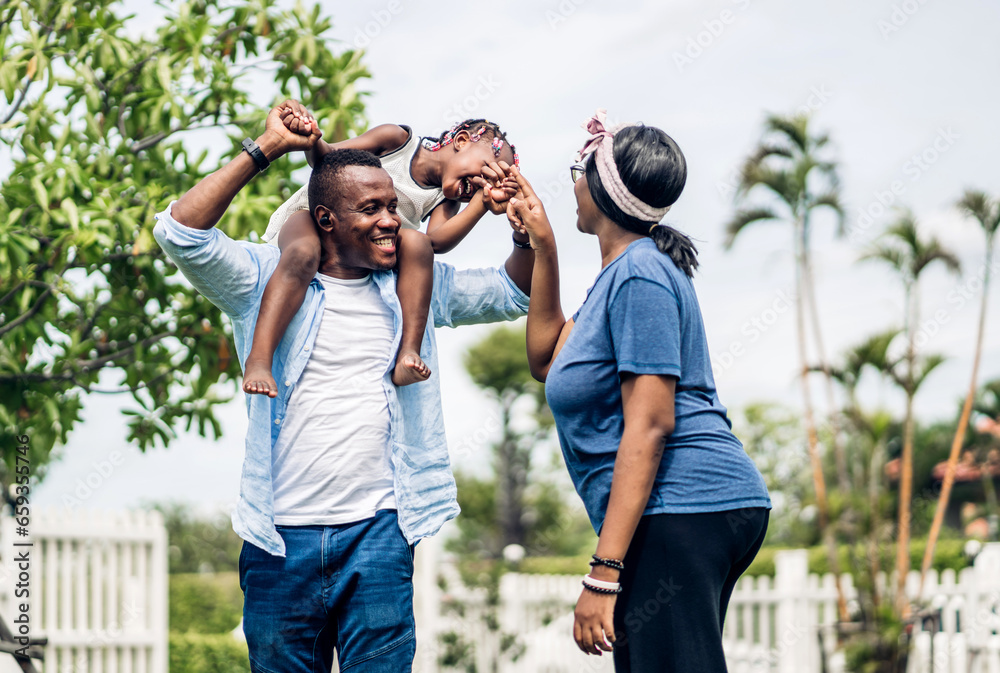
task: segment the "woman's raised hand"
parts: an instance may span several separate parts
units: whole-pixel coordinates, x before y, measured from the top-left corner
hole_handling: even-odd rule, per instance
[[[509,199],[507,207],[507,216],[513,229],[522,233],[527,233],[532,247],[537,250],[550,244],[553,239],[552,229],[543,205],[530,184],[517,167],[511,167],[510,172],[515,180],[518,188],[517,194]]]

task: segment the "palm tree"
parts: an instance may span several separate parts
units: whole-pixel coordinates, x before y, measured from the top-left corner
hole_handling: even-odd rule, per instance
[[[892,418],[884,411],[865,413],[858,402],[856,392],[864,373],[870,369],[881,375],[888,375],[899,363],[889,356],[890,344],[901,334],[899,329],[890,329],[872,336],[846,352],[841,364],[831,369],[832,376],[843,388],[846,399],[844,413],[847,422],[854,430],[853,434],[860,447],[852,462],[858,464],[862,483],[851,492],[866,492],[868,513],[867,522],[868,543],[867,548],[867,578],[860,573],[859,592],[866,586],[870,592],[871,612],[865,621],[877,620],[880,601],[878,577],[881,569],[879,549],[883,528],[880,512],[883,490],[882,485],[886,448],[892,424]]]
[[[994,241],[1000,224],[1000,201],[993,200],[982,191],[967,190],[957,204],[962,211],[977,220],[985,235],[985,257],[983,267],[983,283],[977,337],[972,369],[971,379],[951,448],[942,485],[921,568],[920,594],[923,588],[926,574],[932,562],[935,546],[949,501],[959,458],[976,394],[978,375],[983,345],[987,312],[987,300],[993,262]]]
[[[762,139],[742,167],[736,200],[745,202],[751,191],[764,191],[770,194],[773,207],[749,205],[740,209],[726,227],[726,249],[731,248],[737,236],[751,224],[768,221],[783,221],[791,224],[795,257],[795,308],[799,361],[799,375],[803,398],[805,426],[816,494],[819,527],[827,546],[831,570],[836,577],[839,612],[842,621],[847,619],[846,601],[841,586],[836,544],[829,528],[828,504],[811,392],[808,383],[809,366],[807,360],[806,311],[811,309],[811,319],[820,359],[820,368],[826,375],[838,477],[841,488],[848,489],[847,468],[836,425],[832,379],[823,348],[813,289],[810,249],[811,213],[818,208],[829,208],[838,218],[838,231],[842,230],[843,210],[839,201],[839,184],[835,163],[821,159],[819,155],[829,142],[828,134],[810,135],[807,116],[786,116],[772,115],[767,118]]]
[[[927,356],[918,360],[915,343],[919,318],[919,280],[922,273],[934,262],[941,262],[951,271],[957,273],[961,267],[956,256],[944,247],[936,238],[921,239],[913,213],[903,210],[897,221],[883,234],[882,239],[862,259],[878,260],[886,263],[900,275],[904,289],[904,331],[907,342],[904,358],[905,370],[897,373],[895,367],[890,373],[906,395],[906,406],[901,463],[897,536],[897,580],[896,605],[898,614],[904,617],[909,614],[909,604],[904,593],[906,578],[910,568],[910,510],[912,497],[914,420],[913,413],[913,400],[922,382],[944,359],[940,356]]]

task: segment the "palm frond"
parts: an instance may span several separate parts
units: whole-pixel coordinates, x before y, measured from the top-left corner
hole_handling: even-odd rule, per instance
[[[777,219],[777,215],[769,208],[760,207],[740,210],[735,215],[725,227],[725,236],[724,245],[726,249],[730,249],[734,243],[736,237],[750,224],[757,222]]]
[[[897,218],[887,229],[883,235],[885,239],[894,239],[908,251],[915,251],[919,249],[921,245],[916,219],[911,210],[904,208],[899,210]]]
[[[752,189],[759,186],[765,187],[794,209],[799,202],[799,193],[795,179],[790,172],[776,169],[762,165],[753,165],[748,162],[744,164],[737,192],[738,196],[744,196]]]
[[[888,352],[891,344],[903,331],[898,328],[892,328],[871,336],[848,351],[846,368],[859,372],[865,367],[870,366],[884,372],[893,368],[898,361],[888,358]]]
[[[956,205],[966,214],[977,220],[986,233],[988,237],[992,238],[1000,227],[1000,202],[992,200],[986,193],[978,190],[967,189]]]
[[[792,158],[793,154],[789,148],[784,146],[762,141],[748,158],[746,162],[751,162],[755,164],[760,164],[769,158],[773,157]]]
[[[832,209],[836,215],[837,221],[836,234],[838,237],[843,235],[845,226],[846,213],[840,200],[839,192],[831,191],[812,198],[807,207],[811,209],[816,208],[824,207]]]
[[[859,261],[879,261],[884,262],[891,266],[894,270],[901,272],[907,271],[909,266],[907,257],[903,251],[896,247],[885,243],[879,243],[869,248],[859,259]]]
[[[918,390],[928,376],[939,366],[946,361],[946,357],[940,354],[929,354],[920,358],[916,364],[916,370],[913,383],[914,385],[914,392]]]
[[[914,277],[918,277],[928,266],[934,262],[939,261],[943,263],[950,272],[957,274],[961,272],[961,263],[958,257],[951,251],[946,248],[935,238],[925,243],[914,257],[912,265],[912,272]]]
[[[787,137],[802,153],[807,152],[809,147],[808,128],[808,117],[804,115],[794,115],[786,116],[774,114],[768,116],[766,123],[767,130]]]

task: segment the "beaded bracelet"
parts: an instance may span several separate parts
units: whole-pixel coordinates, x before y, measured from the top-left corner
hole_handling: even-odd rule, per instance
[[[595,553],[592,557],[593,560],[589,563],[591,567],[600,566],[605,566],[619,571],[620,572],[624,570],[624,565],[621,560],[598,557]]]

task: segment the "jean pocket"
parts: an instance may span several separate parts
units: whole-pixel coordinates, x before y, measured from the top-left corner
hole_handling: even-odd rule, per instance
[[[239,578],[241,590],[245,593],[246,589],[245,584],[245,555],[246,557],[248,546],[251,544],[245,540],[242,543],[241,550],[239,555],[238,564]]]

